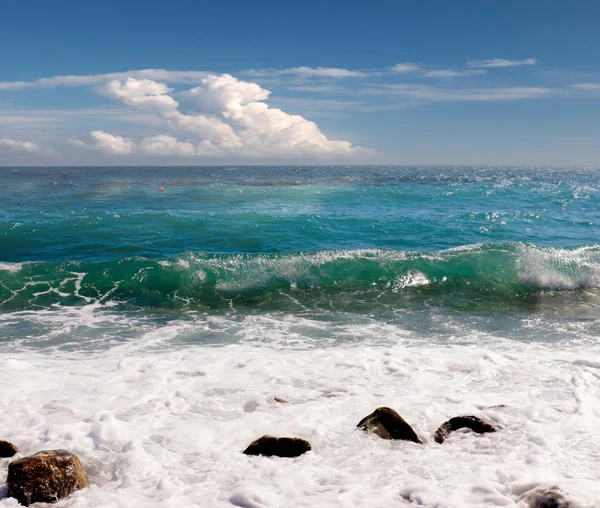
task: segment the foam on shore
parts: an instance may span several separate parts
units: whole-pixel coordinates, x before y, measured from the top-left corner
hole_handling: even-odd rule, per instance
[[[600,507],[599,473],[600,443],[595,439],[600,423],[600,347],[588,344],[558,344],[553,347],[480,335],[470,344],[430,343],[390,326],[388,337],[313,349],[305,336],[286,337],[248,321],[270,346],[253,339],[223,346],[190,345],[162,348],[162,340],[174,332],[166,328],[100,352],[3,350],[1,359],[0,438],[16,443],[26,455],[43,449],[66,448],[82,457],[93,485],[56,505],[67,507],[239,506],[248,507],[363,507],[413,505],[440,508],[518,506],[520,495],[539,485],[557,484],[581,502]],[[385,405],[395,408],[414,428],[426,444],[385,441],[355,430],[356,422],[377,407]],[[301,437],[313,443],[313,451],[296,459],[249,457],[240,453],[251,441],[264,434]],[[444,420],[460,414],[481,415],[502,429],[499,433],[480,436],[457,431],[441,446],[433,442],[433,433]],[[5,480],[5,463],[0,468],[0,493]],[[16,506],[14,500],[4,498],[0,506]],[[274,396],[288,400],[288,404],[275,403]]]

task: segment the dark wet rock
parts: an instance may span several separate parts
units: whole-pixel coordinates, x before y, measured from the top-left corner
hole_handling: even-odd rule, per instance
[[[567,498],[562,490],[557,487],[553,487],[549,488],[540,488],[528,493],[522,497],[523,501],[527,502],[529,508],[579,508],[577,505]]]
[[[7,458],[12,457],[18,453],[19,449],[13,444],[9,442],[0,440],[0,458]]]
[[[51,503],[68,496],[75,491],[87,487],[87,477],[82,465],[77,456],[64,450],[41,451],[34,455],[15,460],[9,464],[7,481],[8,491],[8,496],[16,498],[20,504],[27,506],[33,503],[40,502]]]
[[[277,397],[274,397],[273,400],[278,403],[285,404],[289,402],[285,399]]]
[[[498,431],[493,425],[475,416],[460,416],[452,418],[440,426],[436,432],[434,438],[437,443],[443,443],[450,433],[463,428],[467,428],[479,434],[494,432]]]
[[[402,440],[411,441],[417,443],[421,443],[421,441],[410,425],[393,409],[386,407],[380,407],[360,421],[357,426],[366,431],[372,432],[383,439]]]
[[[268,456],[291,457],[297,457],[311,450],[311,446],[308,441],[298,438],[276,437],[266,435],[256,440],[249,445],[243,453],[247,455],[261,455]]]

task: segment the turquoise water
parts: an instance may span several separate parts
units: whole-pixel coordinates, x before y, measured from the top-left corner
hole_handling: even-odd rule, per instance
[[[173,336],[172,343],[227,343],[238,340],[246,316],[269,316],[283,321],[301,316],[328,324],[327,332],[306,331],[318,341],[354,341],[348,323],[393,322],[430,340],[492,332],[521,340],[596,340],[600,313],[600,194],[599,171],[543,168],[406,167],[0,168],[0,322],[3,347],[108,347],[160,326],[202,322],[202,327],[187,327]]]

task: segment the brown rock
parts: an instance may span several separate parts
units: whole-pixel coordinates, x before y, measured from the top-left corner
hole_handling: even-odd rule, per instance
[[[285,404],[289,402],[285,399],[278,397],[273,397],[274,401],[278,403]]]
[[[467,428],[479,434],[492,432],[496,432],[497,430],[493,425],[475,416],[461,416],[452,418],[440,426],[436,432],[434,438],[437,443],[442,444],[451,432],[452,432],[462,428]]]
[[[529,508],[578,508],[578,506],[567,498],[564,494],[562,490],[557,487],[553,487],[549,488],[539,488],[523,496],[522,500],[527,501]]]
[[[265,435],[249,445],[243,453],[247,455],[261,455],[268,456],[291,457],[297,457],[311,450],[311,446],[309,442],[299,438],[276,437]]]
[[[18,448],[16,446],[9,442],[0,440],[0,458],[7,458],[12,457],[19,452]]]
[[[87,487],[87,477],[80,460],[73,454],[64,450],[41,451],[34,455],[15,460],[9,464],[7,481],[8,491],[8,496],[16,498],[21,505],[28,506],[33,503],[40,502],[51,503],[68,496],[75,491]]]
[[[357,426],[363,430],[372,432],[384,439],[401,440],[405,440],[420,443],[422,442],[411,427],[397,412],[390,408],[386,407],[380,407],[360,421]]]

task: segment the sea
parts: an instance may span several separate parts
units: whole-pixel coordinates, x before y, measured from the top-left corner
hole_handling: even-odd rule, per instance
[[[534,489],[556,486],[581,506],[600,507],[600,170],[585,168],[378,166],[235,166],[227,167],[0,167],[0,438],[17,444],[24,455],[59,447],[79,455],[86,468],[91,486],[57,503],[56,507],[349,507],[528,507],[525,499]],[[393,407],[413,428],[424,444],[385,440],[355,428],[360,420],[379,406]],[[257,457],[242,454],[250,442],[265,434],[307,439],[313,450],[297,458]],[[498,427],[497,433],[479,435],[463,429],[452,434],[441,446],[432,439],[437,428],[450,417],[474,414]],[[6,459],[0,459],[0,506],[17,507],[6,488]]]

